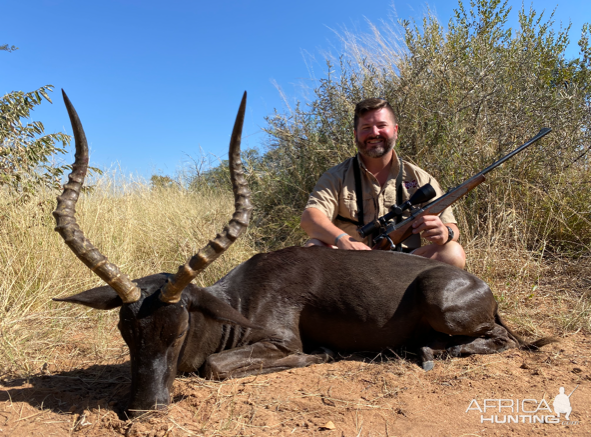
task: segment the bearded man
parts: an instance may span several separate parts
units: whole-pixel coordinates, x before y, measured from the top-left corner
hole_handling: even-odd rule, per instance
[[[330,169],[321,177],[310,196],[301,219],[301,226],[310,238],[305,246],[318,245],[350,250],[370,250],[371,236],[362,240],[357,232],[358,227],[373,221],[389,212],[391,206],[400,204],[409,199],[416,190],[428,182],[432,185],[438,197],[444,193],[437,181],[425,171],[399,158],[394,150],[398,134],[398,126],[394,111],[386,100],[372,98],[361,101],[355,106],[354,133],[358,155]],[[458,242],[459,232],[453,214],[449,208],[438,215],[426,215],[413,222],[413,235],[400,244],[402,251],[442,261],[460,268],[465,267],[465,252]],[[431,243],[421,247],[421,237]],[[363,217],[359,217],[359,208],[363,209]],[[358,192],[363,201],[358,201]]]

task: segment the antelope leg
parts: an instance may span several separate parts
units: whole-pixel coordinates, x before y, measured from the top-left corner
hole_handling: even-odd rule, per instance
[[[328,354],[309,355],[292,351],[270,342],[265,341],[221,352],[208,357],[200,372],[207,379],[223,380],[230,377],[234,378],[275,372],[288,369],[323,363],[330,359]]]

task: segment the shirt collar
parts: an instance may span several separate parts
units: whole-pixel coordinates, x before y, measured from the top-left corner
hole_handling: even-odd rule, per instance
[[[396,179],[400,170],[400,160],[395,150],[393,148],[392,153],[392,160],[390,169],[389,174],[389,178]],[[368,172],[368,171],[359,153],[359,152],[356,153],[358,164],[363,171]]]

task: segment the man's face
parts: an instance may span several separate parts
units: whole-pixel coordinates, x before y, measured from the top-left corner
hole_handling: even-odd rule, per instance
[[[354,132],[357,147],[361,155],[368,158],[381,158],[392,150],[395,145],[397,138],[398,126],[394,121],[393,113],[387,108],[380,109],[368,112],[359,118],[357,126]]]

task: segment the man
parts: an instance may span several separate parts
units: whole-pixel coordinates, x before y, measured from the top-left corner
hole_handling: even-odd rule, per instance
[[[414,165],[400,160],[394,150],[398,134],[398,126],[393,110],[387,101],[380,99],[367,99],[357,104],[355,109],[354,132],[358,152],[357,157],[351,158],[329,170],[322,176],[311,194],[301,219],[301,226],[310,238],[306,246],[321,245],[350,250],[371,250],[369,238],[362,240],[356,230],[359,225],[358,205],[363,207],[363,223],[367,224],[389,212],[390,207],[408,200],[415,190],[427,183],[431,183],[439,198],[444,192],[430,175]],[[453,213],[448,207],[440,216],[426,215],[413,222],[413,235],[402,243],[403,251],[438,260],[463,268],[465,264],[465,253],[458,241],[459,233]],[[355,165],[359,167],[359,177],[361,181],[362,205],[357,202],[355,179]],[[431,244],[420,246],[420,235]]]

